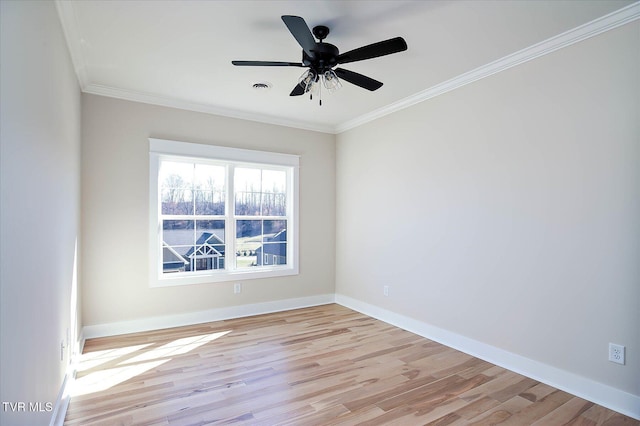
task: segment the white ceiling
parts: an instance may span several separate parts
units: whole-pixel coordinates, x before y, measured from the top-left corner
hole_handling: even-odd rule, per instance
[[[560,40],[557,36],[633,3],[623,0],[482,1],[265,1],[92,1],[56,1],[80,84],[84,92],[334,133],[390,111],[433,90],[479,75],[496,64],[513,62],[524,53],[546,53],[549,39]],[[263,60],[300,62],[302,50],[281,20],[284,14],[302,16],[309,26],[327,25],[331,32],[325,41],[335,45],[343,52],[368,44],[398,36],[404,37],[408,45],[408,51],[341,66],[384,82],[379,90],[370,92],[345,82],[342,90],[333,94],[323,94],[323,106],[305,96],[289,97],[304,69],[293,67],[234,67],[231,60]],[[251,87],[254,82],[270,82],[272,89],[259,92]]]

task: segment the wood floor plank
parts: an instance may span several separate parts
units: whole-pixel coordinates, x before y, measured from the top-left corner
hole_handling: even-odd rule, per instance
[[[66,426],[112,425],[180,426],[236,424],[256,426],[291,425],[471,425],[513,424],[518,425],[627,425],[640,426],[640,422],[505,369],[340,306],[335,304],[129,335],[87,340],[65,421]]]
[[[502,424],[512,417],[515,414],[521,411],[530,405],[531,402],[519,396],[516,396],[506,401],[475,418],[471,418],[469,422],[457,422],[452,424],[467,424],[476,426],[480,426]]]
[[[483,396],[469,403],[462,408],[457,410],[455,413],[460,419],[467,420],[478,417],[482,414],[494,408],[500,404],[500,402],[488,396]]]
[[[572,398],[566,403],[541,418],[537,421],[532,423],[532,426],[543,426],[549,424],[565,424],[569,423],[578,417],[584,412],[593,406],[593,403],[577,398]]]

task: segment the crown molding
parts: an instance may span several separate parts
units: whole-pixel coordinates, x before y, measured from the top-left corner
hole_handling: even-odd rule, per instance
[[[640,18],[640,1],[639,1],[587,23],[541,42],[465,73],[439,84],[393,103],[351,120],[342,123],[336,127],[334,132],[338,134],[435,97],[516,66],[613,29]]]
[[[115,98],[160,106],[192,111],[257,122],[300,129],[332,134],[336,131],[333,126],[287,119],[280,117],[224,108],[166,97],[145,93],[117,88],[96,84],[88,84],[81,90],[85,93]]]
[[[443,94],[479,80],[574,44],[636,20],[640,18],[640,0],[634,3],[575,28],[475,69],[378,109],[334,126],[288,119],[274,116],[224,108],[145,93],[89,83],[82,51],[82,40],[72,0],[54,0],[60,18],[72,61],[79,81],[82,92],[126,100],[258,122],[332,134],[338,134]]]

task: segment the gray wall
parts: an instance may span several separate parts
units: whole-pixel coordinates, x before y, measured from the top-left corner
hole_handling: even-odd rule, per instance
[[[346,132],[337,136],[337,238],[336,293],[343,295],[613,387],[636,396],[640,395],[640,130],[640,25],[637,21]],[[606,361],[609,341],[627,346],[627,366],[622,366]],[[383,285],[390,285],[389,297],[383,297]]]
[[[80,92],[53,2],[25,2],[1,1],[0,89],[1,95],[0,118],[1,164],[0,235],[0,312],[1,317],[0,348],[1,370],[0,401],[7,402],[39,403],[54,403],[62,384],[70,356],[69,349],[65,349],[61,360],[61,341],[66,342],[68,329],[72,342],[76,340],[76,294],[74,290],[76,270],[76,244],[79,240],[80,174]],[[16,412],[0,410],[0,423],[8,425],[27,425],[48,424],[51,412]]]
[[[243,305],[334,293],[335,267],[335,137],[331,135],[235,119],[84,94],[82,128],[83,149],[82,154],[83,304],[84,326],[90,326],[170,315],[179,315]],[[150,288],[148,272],[149,174],[149,137],[300,155],[300,274],[296,276],[243,281],[242,294],[233,294],[233,282],[158,288]]]

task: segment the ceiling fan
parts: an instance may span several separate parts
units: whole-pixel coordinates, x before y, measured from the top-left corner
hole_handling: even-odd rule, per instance
[[[340,54],[338,48],[331,44],[322,42],[329,33],[329,28],[323,25],[315,26],[312,33],[303,18],[298,16],[285,15],[281,18],[293,36],[302,48],[302,62],[254,61],[245,61],[233,60],[232,64],[238,66],[268,66],[301,67],[309,68],[300,78],[298,83],[291,92],[289,96],[299,96],[309,92],[311,98],[315,92],[321,92],[323,85],[330,93],[342,87],[340,79],[371,91],[379,89],[384,83],[358,73],[341,68],[333,68],[337,65],[379,57],[407,50],[407,44],[401,36],[371,44]]]

